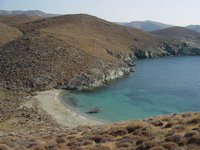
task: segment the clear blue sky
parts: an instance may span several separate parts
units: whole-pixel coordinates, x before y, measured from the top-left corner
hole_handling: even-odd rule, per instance
[[[89,14],[111,21],[127,22],[134,21],[139,20],[137,21],[151,20],[165,23],[170,24],[183,26],[191,24],[200,24],[200,0],[0,0],[0,10],[39,10],[50,13],[67,14],[71,14],[84,13]]]

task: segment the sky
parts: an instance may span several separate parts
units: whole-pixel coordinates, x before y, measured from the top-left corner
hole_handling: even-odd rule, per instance
[[[81,13],[93,15],[106,20],[114,22],[120,22],[141,21],[150,20],[178,26],[185,26],[191,24],[200,24],[200,0],[0,0],[0,10],[40,10],[48,13],[65,14],[77,14]]]

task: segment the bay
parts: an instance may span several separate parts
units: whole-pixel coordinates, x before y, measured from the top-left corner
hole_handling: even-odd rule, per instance
[[[95,89],[95,90],[87,92],[69,92],[63,93],[61,98],[65,104],[69,106],[74,110],[85,115],[110,122],[141,118],[163,114],[167,114],[172,113],[188,111],[200,111],[200,56],[182,56],[180,57],[157,58],[149,59],[142,59],[136,61],[137,66],[133,67],[133,69],[135,72],[121,79],[115,81],[105,87]],[[103,108],[101,113],[91,114],[87,113],[88,110],[93,107],[99,107]]]

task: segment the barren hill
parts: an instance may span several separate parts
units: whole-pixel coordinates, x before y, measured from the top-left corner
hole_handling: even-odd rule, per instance
[[[37,16],[28,15],[22,14],[18,15],[0,15],[0,23],[3,23],[8,25],[13,26],[23,23],[28,22],[35,20],[41,19],[41,17]]]
[[[199,32],[200,32],[200,25],[190,25],[186,26],[186,28]]]
[[[162,36],[174,38],[179,38],[184,39],[182,38],[195,39],[200,39],[200,33],[197,32],[190,29],[189,29],[182,27],[170,27],[172,28],[161,29],[163,30],[152,31],[151,33]]]
[[[143,31],[134,28],[126,27],[114,24],[98,18],[97,17],[81,14],[79,15],[67,15],[50,18],[23,24],[22,24],[17,27],[25,33],[36,31],[42,31],[52,35],[58,38],[68,42],[73,45],[89,53],[98,57],[104,58],[109,57],[109,59],[114,58],[111,56],[118,57],[125,57],[126,54],[132,54],[133,50],[150,51],[155,55],[154,57],[158,56],[162,56],[165,52],[157,48],[163,44],[159,43],[164,40],[164,38],[158,37]],[[153,52],[150,50],[154,48]],[[101,57],[105,55],[107,57]]]
[[[10,11],[4,10],[0,10],[0,15],[19,15],[23,14],[36,16],[43,17],[49,17],[58,16],[58,14],[51,14],[43,12],[39,10],[30,10],[24,11],[18,10]]]
[[[8,89],[32,91],[49,89],[57,87],[57,88],[78,89],[78,90],[89,89],[107,84],[111,80],[122,77],[126,73],[130,72],[129,66],[133,65],[133,60],[136,58],[143,58],[160,57],[172,55],[193,54],[199,54],[199,49],[191,49],[190,45],[181,42],[177,40],[172,40],[154,35],[137,29],[114,24],[90,15],[78,14],[80,15],[66,15],[55,17],[41,19],[26,23],[20,24],[16,26],[18,28],[26,35],[2,46],[0,50],[4,59],[3,59],[0,67],[2,67],[0,77],[2,86],[3,85]],[[14,56],[14,59],[10,59]]]
[[[158,22],[148,20],[146,21],[134,21],[127,23],[119,23],[119,24],[127,26],[136,28],[146,31],[153,31],[162,29],[172,27],[172,25],[170,25]]]
[[[7,43],[7,42],[19,37],[20,36],[22,36],[22,32],[17,29],[4,24],[0,23],[0,45],[5,44],[3,43]]]

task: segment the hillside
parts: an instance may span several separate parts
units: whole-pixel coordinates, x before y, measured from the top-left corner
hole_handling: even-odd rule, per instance
[[[199,32],[200,32],[200,25],[189,25],[184,28],[186,28]]]
[[[11,11],[4,10],[0,10],[0,15],[17,15],[24,14],[36,16],[43,17],[52,17],[60,15],[58,14],[51,14],[43,12],[39,10],[33,10],[23,11],[19,10]]]
[[[42,19],[18,25],[16,27],[20,29],[25,35],[22,37],[4,45],[1,49],[4,58],[0,68],[2,68],[0,76],[1,82],[7,89],[31,91],[39,90],[43,90],[55,88],[62,88],[82,90],[90,89],[107,84],[111,80],[122,77],[123,75],[128,73],[130,70],[129,66],[133,65],[133,60],[136,58],[143,58],[160,57],[185,53],[182,50],[184,46],[187,53],[195,54],[199,54],[198,48],[188,53],[190,46],[179,41],[162,38],[140,30],[133,28],[117,25],[92,16],[80,14],[81,15],[66,15]],[[10,59],[14,56],[14,59]]]
[[[172,28],[161,29],[163,30],[152,31],[151,33],[161,36],[163,36],[171,38],[179,38],[184,39],[182,38],[191,39],[200,39],[200,33],[197,32],[190,29],[189,29],[182,27],[170,27]]]
[[[0,46],[5,43],[9,42],[10,41],[21,36],[22,36],[22,32],[17,29],[4,24],[0,23]]]
[[[103,58],[109,57],[109,59],[114,59],[118,58],[125,59],[129,55],[133,57],[135,56],[131,53],[135,50],[146,51],[151,51],[148,53],[152,53],[152,57],[161,56],[166,53],[158,48],[151,50],[152,48],[161,46],[160,42],[164,41],[164,38],[158,37],[143,31],[134,28],[126,27],[114,24],[98,18],[97,17],[82,14],[78,15],[66,15],[45,19],[38,21],[23,24],[18,26],[19,29],[26,33],[36,31],[42,31],[52,35],[58,38],[68,42],[76,47],[77,47],[92,55]]]
[[[30,22],[36,20],[41,19],[41,17],[29,15],[20,14],[22,15],[0,15],[0,23],[6,24],[10,26],[15,26],[22,23]]]
[[[127,23],[123,22],[125,23],[118,23],[118,24],[127,26],[132,27],[146,31],[153,31],[162,29],[172,27],[172,25],[168,25],[163,23],[152,21],[146,20],[148,21],[134,21]]]

